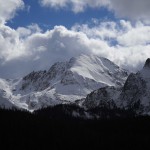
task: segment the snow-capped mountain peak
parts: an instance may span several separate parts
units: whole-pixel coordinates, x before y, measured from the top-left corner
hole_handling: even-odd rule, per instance
[[[122,76],[123,80],[127,77],[127,72],[109,60],[105,58],[96,56],[94,55],[89,55],[91,56],[85,55],[81,55],[76,59],[77,58],[73,58],[68,62],[71,62],[72,66],[70,69],[72,72],[76,73],[81,76],[89,79],[94,80],[97,82],[99,82],[103,83],[107,85],[117,85],[117,77],[118,78],[120,78],[119,81],[118,79],[118,83],[120,82],[121,78],[118,76]],[[111,78],[115,78],[116,76],[116,80],[115,80]]]
[[[19,103],[26,107],[26,109],[33,110],[51,105],[55,105],[63,103],[71,103],[78,99],[85,98],[87,94],[99,88],[107,86],[115,86],[119,87],[124,83],[128,75],[128,73],[115,64],[109,60],[105,58],[92,55],[85,55],[83,54],[79,56],[71,58],[68,62],[58,62],[51,66],[48,71],[40,71],[36,72],[34,71],[29,74],[21,79],[14,81],[10,83],[11,95],[11,101]]]

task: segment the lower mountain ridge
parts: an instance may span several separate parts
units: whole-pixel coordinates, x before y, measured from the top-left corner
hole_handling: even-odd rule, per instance
[[[137,74],[132,73],[129,75],[123,87],[119,87],[119,88],[112,86],[108,86],[94,91],[87,96],[83,101],[83,106],[84,106],[88,109],[93,109],[97,107],[102,108],[106,108],[110,110],[116,109],[120,109],[124,110],[131,111],[138,115],[150,115],[150,59],[147,59],[147,60],[142,70],[136,73]]]

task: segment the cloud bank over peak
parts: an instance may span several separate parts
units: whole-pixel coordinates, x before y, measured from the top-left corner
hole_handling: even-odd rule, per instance
[[[133,23],[132,21],[120,20],[116,21],[100,21],[93,18],[92,27],[88,24],[76,24],[70,30],[63,26],[56,26],[52,29],[43,32],[41,28],[36,24],[32,24],[28,26],[24,27],[18,27],[17,29],[13,29],[6,24],[7,21],[13,18],[17,11],[25,6],[24,2],[21,0],[6,0],[5,4],[2,0],[0,0],[0,71],[0,77],[9,78],[14,78],[22,76],[34,70],[41,70],[47,69],[54,63],[58,61],[66,61],[72,57],[74,57],[84,53],[89,55],[92,54],[97,55],[108,58],[113,61],[117,64],[123,67],[133,71],[134,70],[136,71],[141,68],[147,58],[150,57],[150,26],[143,21],[138,20]],[[142,0],[142,4],[140,0],[133,0],[131,3],[129,0],[123,1],[125,0],[93,0],[82,1],[80,0],[40,0],[40,3],[44,6],[53,7],[58,9],[61,8],[65,8],[69,6],[75,13],[83,11],[88,7],[106,7],[110,10],[114,10],[116,14],[120,16],[125,16],[134,19],[138,18],[147,20],[150,11],[148,8],[149,4],[149,0]],[[136,9],[140,7],[139,11]],[[135,8],[132,10],[133,6]]]
[[[120,20],[118,23],[114,22],[101,22],[97,20],[95,25],[90,28],[88,24],[76,25],[69,29],[63,26],[56,26],[52,29],[44,32],[40,29],[38,25],[34,24],[27,27],[20,27],[15,30],[5,25],[1,25],[0,32],[0,77],[11,78],[9,77],[15,78],[26,74],[34,70],[41,70],[47,69],[54,63],[58,61],[66,61],[73,57],[77,56],[84,53],[89,55],[92,54],[97,55],[108,58],[123,67],[128,69],[137,71],[144,63],[147,58],[150,57],[150,27],[140,22],[133,25],[130,21]]]

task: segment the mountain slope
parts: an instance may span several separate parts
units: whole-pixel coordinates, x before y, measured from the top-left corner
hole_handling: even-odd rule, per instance
[[[105,58],[100,57],[92,55],[89,56],[85,55],[81,55],[71,59],[67,62],[60,62],[56,63],[47,71],[43,71],[33,72],[23,78],[18,80],[14,80],[9,82],[9,93],[10,97],[7,99],[12,102],[19,107],[28,109],[29,110],[33,110],[38,109],[42,107],[46,107],[50,105],[55,105],[65,103],[71,103],[78,99],[85,98],[87,94],[99,88],[107,86],[114,86],[119,87],[123,85],[128,75],[128,73],[124,70],[119,67],[112,62]]]
[[[150,113],[150,59],[147,59],[147,60],[142,70],[135,74],[131,74],[128,78],[124,86],[121,94],[119,98],[120,100],[121,98],[123,102],[122,105],[123,107],[132,109],[132,108],[136,109],[137,113],[148,114]]]
[[[88,108],[101,107],[111,108],[112,109],[116,107],[118,108],[135,111],[138,114],[150,114],[150,59],[147,59],[147,60],[142,70],[135,74],[131,73],[127,79],[123,87],[118,88],[114,87],[107,87],[99,89],[93,92],[87,96],[83,104],[85,106]]]

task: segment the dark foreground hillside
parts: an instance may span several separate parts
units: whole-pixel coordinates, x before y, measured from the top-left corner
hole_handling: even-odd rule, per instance
[[[15,110],[0,110],[0,149],[18,149],[22,150],[35,149],[39,149],[43,150],[48,149],[73,149],[78,148],[76,149],[81,149],[81,147],[93,150],[103,148],[101,149],[107,148],[114,149],[119,148],[120,150],[125,149],[143,149],[147,146],[149,146],[150,140],[150,117],[136,117],[138,118],[133,117],[121,119],[121,118],[113,118],[106,120],[107,119],[97,120],[88,120],[76,118],[67,115],[58,107],[55,111],[50,108],[48,112],[54,113],[58,115],[49,117],[49,115],[45,115],[45,111],[39,111],[33,114],[26,112]]]

